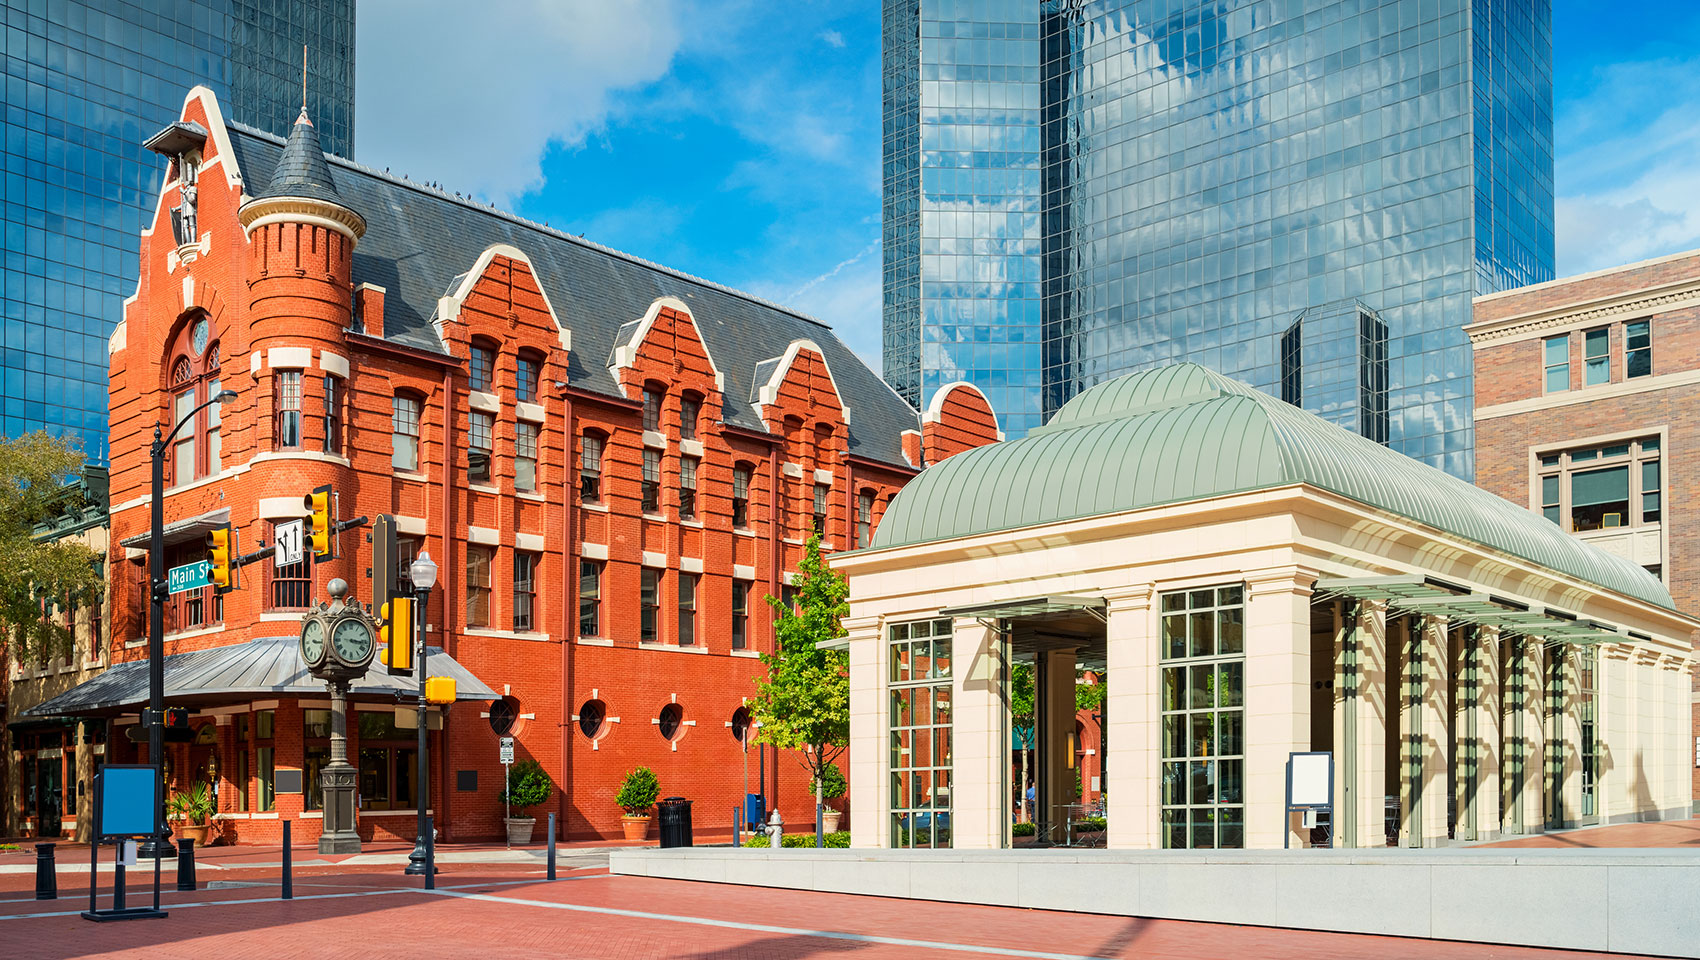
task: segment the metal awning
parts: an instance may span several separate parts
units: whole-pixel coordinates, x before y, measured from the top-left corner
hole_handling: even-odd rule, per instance
[[[1353,578],[1320,578],[1314,587],[1316,595],[1387,602],[1390,612],[1445,617],[1452,621],[1495,627],[1506,633],[1577,645],[1650,642],[1652,637],[1626,628],[1581,617],[1573,613],[1479,591],[1457,584],[1420,574]]]
[[[313,677],[300,657],[296,636],[273,636],[209,649],[169,655],[164,659],[166,704],[202,706],[284,696],[321,697],[328,695],[325,683]],[[70,690],[24,712],[29,717],[81,716],[132,712],[148,701],[148,663],[144,660],[121,663]],[[429,675],[451,677],[456,681],[458,701],[490,701],[501,696],[437,647],[429,647]],[[394,677],[378,666],[350,687],[351,701],[392,700],[417,694],[417,681],[411,677]]]
[[[1107,620],[1107,603],[1102,597],[1077,596],[1046,596],[1015,600],[941,608],[939,617],[968,618],[983,620],[1056,618],[1085,613],[1103,623]]]
[[[229,522],[230,512],[227,507],[189,518],[182,519],[165,524],[163,528],[163,538],[166,546],[201,539],[214,528]],[[124,547],[147,547],[150,537],[148,530],[120,540],[120,545]]]

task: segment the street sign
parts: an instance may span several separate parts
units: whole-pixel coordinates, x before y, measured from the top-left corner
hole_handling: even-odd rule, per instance
[[[500,763],[507,765],[513,763],[514,739],[511,737],[502,737],[500,741]]]
[[[211,563],[207,561],[198,561],[169,569],[168,574],[168,592],[174,594],[205,588],[211,585]]]
[[[302,562],[305,536],[304,521],[299,519],[276,524],[274,528],[276,566],[281,568]]]

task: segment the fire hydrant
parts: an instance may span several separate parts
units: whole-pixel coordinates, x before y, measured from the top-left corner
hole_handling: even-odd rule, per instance
[[[765,829],[768,834],[770,847],[774,849],[782,848],[783,824],[779,812],[774,810]]]

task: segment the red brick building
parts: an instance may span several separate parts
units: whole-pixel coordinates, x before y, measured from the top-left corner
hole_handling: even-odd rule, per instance
[[[1694,484],[1700,476],[1700,250],[1476,298],[1472,322],[1466,329],[1475,350],[1477,485],[1546,516],[1574,535],[1643,566],[1662,578],[1682,612],[1700,615],[1700,509]],[[1694,786],[1700,792],[1700,722],[1695,727]],[[1669,658],[1668,669],[1689,669],[1689,665]]]
[[[892,496],[926,461],[998,439],[991,408],[972,386],[955,389],[921,417],[821,324],[767,302],[657,266],[435,189],[323,155],[305,117],[286,143],[223,119],[212,93],[195,88],[177,125],[152,141],[170,160],[153,222],[142,238],[140,285],[111,341],[112,540],[128,550],[114,565],[114,661],[144,659],[148,449],[153,430],[225,388],[239,399],[201,414],[168,455],[168,566],[202,557],[205,528],[229,520],[248,553],[280,523],[303,516],[302,494],[323,483],[335,487],[338,517],[395,515],[405,560],[426,549],[441,567],[427,613],[431,642],[503,697],[498,703],[458,703],[431,737],[431,805],[449,841],[500,834],[498,727],[510,727],[520,758],[536,758],[557,783],[557,797],[534,813],[559,812],[567,837],[619,834],[614,792],[628,769],[651,766],[664,794],[693,798],[698,830],[727,831],[744,790],[743,707],[773,636],[766,595],[780,596],[812,530],[837,551],[863,544]],[[235,692],[178,699],[194,709],[195,743],[169,748],[172,781],[209,778],[218,784],[225,837],[275,841],[278,817],[298,819],[296,837],[313,838],[315,775],[327,752],[327,698]],[[371,548],[360,531],[340,534],[336,561],[278,569],[269,560],[245,568],[237,592],[177,594],[167,613],[168,656],[296,635],[302,610],[337,576],[368,600]],[[360,768],[360,833],[412,836],[414,736],[392,697],[355,703],[349,755]],[[751,745],[747,776],[792,823],[813,819],[801,764]],[[304,771],[305,794],[276,793],[279,771]]]

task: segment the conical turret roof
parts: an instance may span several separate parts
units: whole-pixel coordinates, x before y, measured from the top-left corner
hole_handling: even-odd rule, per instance
[[[304,109],[292,128],[269,184],[257,199],[281,197],[297,197],[320,200],[346,207],[336,189],[329,166],[325,159],[315,127]]]

